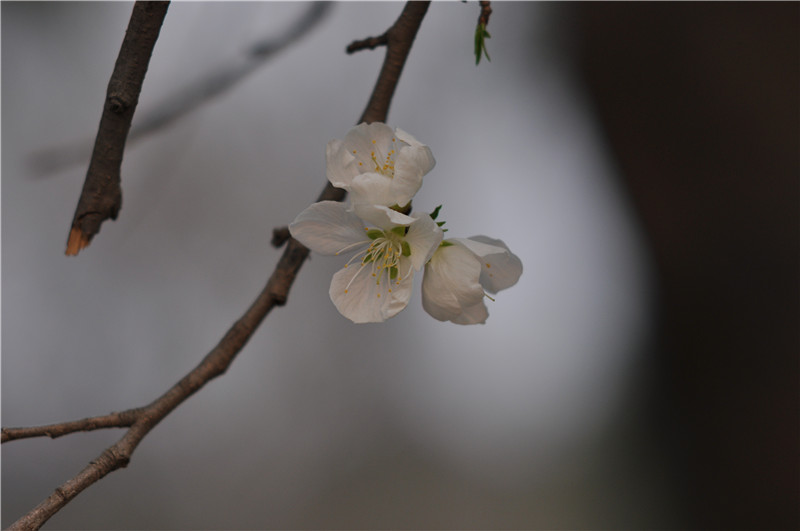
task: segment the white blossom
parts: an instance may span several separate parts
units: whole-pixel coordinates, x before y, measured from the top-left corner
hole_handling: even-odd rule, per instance
[[[395,315],[406,307],[410,298],[414,273],[422,269],[442,241],[443,232],[428,214],[409,216],[381,205],[365,206],[361,209],[370,221],[363,219],[338,202],[322,201],[302,211],[289,227],[292,236],[313,251],[328,255],[337,255],[350,252],[354,253],[342,269],[333,276],[329,292],[331,299],[341,314],[356,323],[381,322]]]
[[[332,185],[349,191],[353,207],[361,205],[406,206],[421,186],[423,177],[434,167],[435,161],[429,148],[401,129],[393,130],[385,124],[376,122],[370,124],[362,123],[350,130],[343,140],[333,140],[328,143],[326,152],[327,164],[327,176]]]
[[[489,314],[483,297],[488,297],[487,292],[493,294],[516,284],[522,272],[522,264],[519,258],[511,252],[504,242],[484,236],[474,236],[470,238],[456,238],[444,240],[426,265],[422,285],[423,308],[433,317],[442,321],[451,321],[457,324],[484,324]]]

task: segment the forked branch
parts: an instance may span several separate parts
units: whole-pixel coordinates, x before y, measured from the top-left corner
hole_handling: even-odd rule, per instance
[[[224,373],[273,307],[285,305],[291,285],[309,253],[308,249],[292,238],[288,238],[286,248],[268,282],[256,299],[243,315],[198,365],[165,393],[147,406],[115,414],[34,428],[16,428],[3,430],[3,442],[25,437],[44,436],[56,437],[69,433],[114,427],[129,427],[123,437],[103,452],[78,474],[57,488],[55,492],[12,525],[10,529],[37,529],[82,491],[116,469],[127,466],[131,456],[142,439],[168,414],[212,379]],[[390,102],[417,31],[429,6],[429,2],[408,2],[394,25],[387,31],[388,39],[387,51],[382,68],[368,104],[359,122],[386,121]],[[317,200],[344,200],[345,192],[327,184]]]

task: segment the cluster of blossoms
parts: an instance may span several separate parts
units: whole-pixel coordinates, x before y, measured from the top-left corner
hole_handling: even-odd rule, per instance
[[[332,140],[327,147],[327,177],[332,184],[349,192],[349,205],[331,201],[318,202],[299,214],[289,228],[292,236],[313,251],[326,255],[353,254],[342,269],[333,276],[329,296],[341,314],[356,323],[382,322],[403,310],[409,302],[415,272],[425,269],[422,285],[423,307],[434,318],[459,324],[484,323],[489,314],[483,299],[516,283],[522,272],[522,263],[502,241],[483,236],[444,239],[443,222],[435,221],[440,208],[429,214],[410,214],[411,200],[421,186],[423,178],[436,164],[430,149],[402,130],[394,130],[382,123],[361,124],[350,130],[343,140]]]

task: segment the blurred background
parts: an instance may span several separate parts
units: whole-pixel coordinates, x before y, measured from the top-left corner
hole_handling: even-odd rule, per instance
[[[433,3],[416,38],[390,110],[389,121],[430,146],[438,162],[413,202],[423,212],[440,205],[451,237],[481,234],[503,239],[525,264],[520,282],[491,301],[487,324],[467,327],[435,321],[422,310],[418,283],[409,307],[387,323],[356,326],[337,314],[327,287],[341,260],[314,255],[303,267],[286,306],[274,310],[228,371],[162,421],[141,443],[129,464],[83,492],[44,526],[51,529],[472,528],[584,529],[729,528],[791,529],[798,528],[798,184],[799,4],[606,4],[494,3],[487,44],[491,58],[476,67],[472,47],[479,6],[471,3]],[[270,246],[272,228],[287,224],[316,197],[325,182],[325,144],[346,134],[365,106],[383,59],[383,50],[344,54],[348,42],[384,32],[403,9],[400,3],[172,3],[146,77],[134,129],[221,71],[250,73],[186,116],[129,143],[122,169],[123,209],[76,259],[64,256],[67,234],[81,189],[108,82],[131,11],[131,3],[2,2],[2,425],[39,425],[121,410],[151,402],[200,361],[260,291],[282,252]],[[122,435],[119,429],[16,442],[2,446],[2,526],[10,525]],[[313,21],[300,36],[251,70],[247,51],[258,41],[278,42],[298,20]]]

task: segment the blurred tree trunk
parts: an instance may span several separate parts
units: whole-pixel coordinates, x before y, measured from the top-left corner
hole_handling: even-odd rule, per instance
[[[721,528],[798,529],[799,486],[798,313],[798,213],[800,161],[800,49],[798,37],[800,6],[796,3],[595,3],[564,6],[577,26],[579,67],[610,147],[644,228],[658,279],[653,388],[648,413],[654,433],[670,456],[692,527]]]

